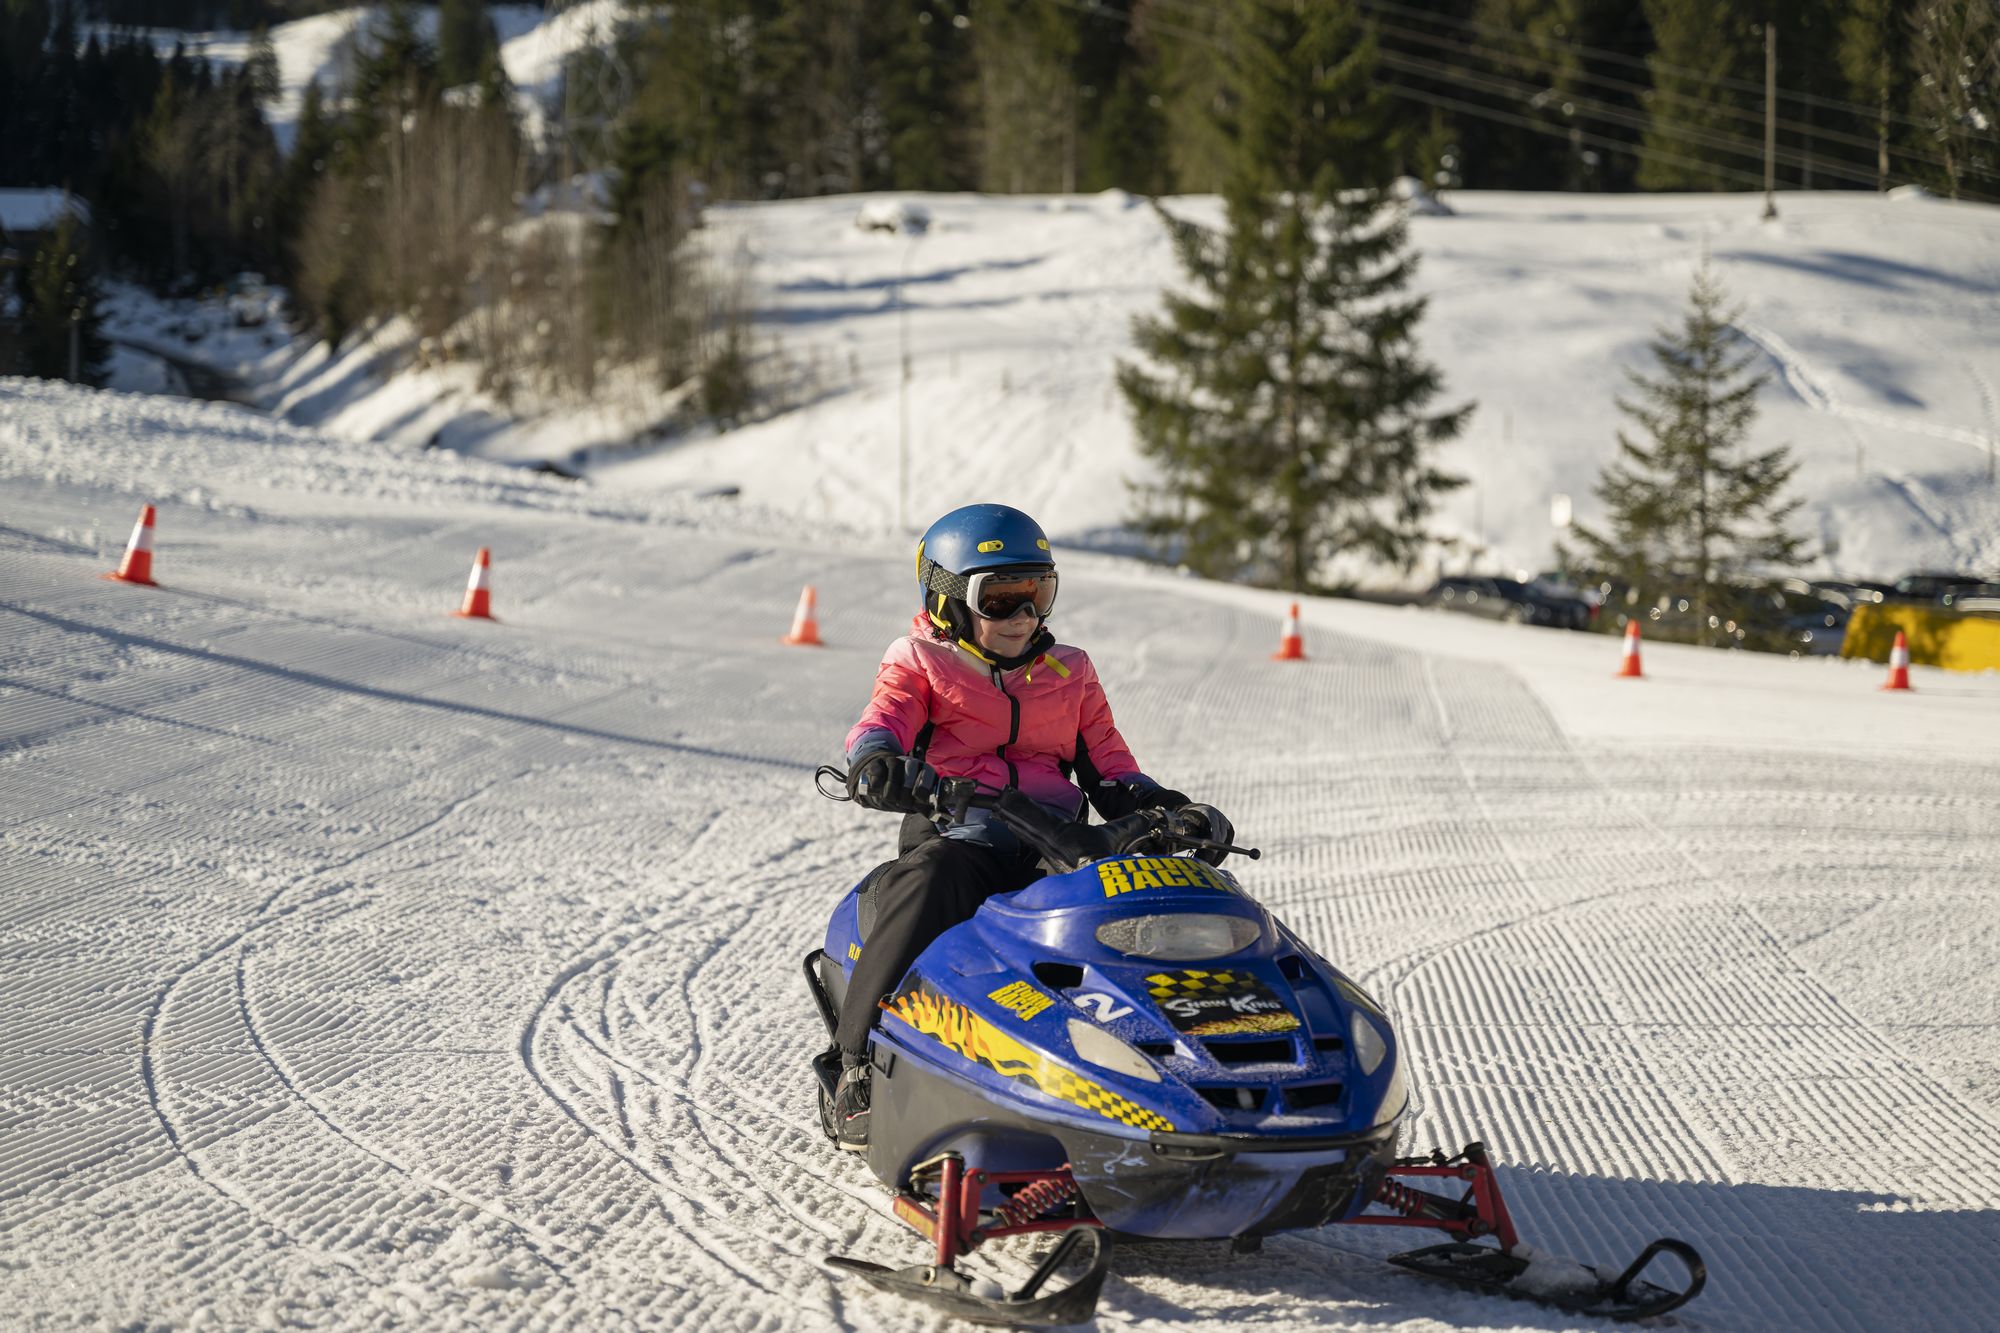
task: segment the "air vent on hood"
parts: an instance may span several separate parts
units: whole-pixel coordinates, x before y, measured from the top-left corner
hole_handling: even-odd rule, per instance
[[[1081,986],[1085,972],[1080,966],[1065,963],[1042,961],[1034,964],[1032,970],[1035,976],[1044,986],[1057,990],[1064,990]]]
[[[1338,1082],[1306,1085],[1288,1086],[1283,1089],[1283,1097],[1286,1104],[1291,1110],[1302,1110],[1332,1104],[1339,1101],[1343,1092],[1343,1085]]]
[[[1267,1090],[1261,1087],[1229,1087],[1200,1087],[1196,1089],[1203,1098],[1220,1109],[1257,1111],[1262,1109],[1266,1100]]]
[[[1204,1046],[1215,1060],[1226,1066],[1238,1066],[1268,1064],[1294,1064],[1298,1063],[1292,1042],[1288,1038],[1250,1041],[1205,1042]]]

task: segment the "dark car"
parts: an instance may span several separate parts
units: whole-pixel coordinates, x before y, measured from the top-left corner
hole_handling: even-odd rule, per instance
[[[1490,619],[1582,630],[1590,623],[1592,608],[1582,599],[1542,585],[1501,578],[1454,576],[1440,579],[1421,601],[1423,605],[1454,610]]]
[[[1786,577],[1753,593],[1745,614],[1753,630],[1777,631],[1785,647],[1804,655],[1833,655],[1841,650],[1847,625],[1855,600],[1876,600],[1866,588],[1857,588],[1853,594],[1845,594],[1826,583]]]
[[[1849,609],[1860,603],[1880,604],[1893,596],[1893,585],[1864,580],[1815,579],[1806,582],[1806,587],[1821,599]],[[1786,580],[1790,584],[1799,580]]]
[[[1896,582],[1891,593],[1892,600],[1949,604],[1961,596],[1988,596],[1993,586],[1977,575],[1933,572],[1919,572],[1906,575]]]

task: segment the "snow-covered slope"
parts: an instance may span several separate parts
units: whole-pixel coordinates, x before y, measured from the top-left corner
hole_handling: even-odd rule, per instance
[[[1497,568],[1543,568],[1551,552],[1550,499],[1568,493],[1584,521],[1599,513],[1590,489],[1613,452],[1626,369],[1654,370],[1646,345],[1657,328],[1680,321],[1693,268],[1707,250],[1769,372],[1754,444],[1794,446],[1805,531],[1831,552],[1821,567],[1852,575],[1893,577],[1917,566],[2000,570],[2000,495],[1987,476],[2000,431],[2000,209],[1850,194],[1783,195],[1779,221],[1762,223],[1756,196],[1578,196],[1458,193],[1453,216],[1416,216],[1410,226],[1430,307],[1421,334],[1455,401],[1476,401],[1478,414],[1444,459],[1473,483],[1445,501],[1440,528],[1493,549]],[[1130,512],[1126,482],[1146,476],[1112,377],[1135,315],[1157,311],[1159,289],[1178,273],[1163,229],[1145,202],[1113,193],[1087,198],[925,197],[935,223],[923,239],[862,233],[850,225],[861,200],[836,198],[717,210],[718,224],[746,237],[767,300],[762,326],[806,372],[806,409],[632,466],[645,479],[724,481],[803,513],[892,522],[897,510],[900,351],[908,334],[910,522],[962,500],[991,497],[1024,504],[1069,537],[1105,534]],[[1216,202],[1172,201],[1173,212],[1214,220]]]
[[[805,1062],[821,1039],[796,970],[837,892],[890,850],[892,823],[815,797],[810,767],[831,755],[909,606],[906,543],[779,514],[323,437],[232,407],[0,380],[0,1248],[0,1305],[11,1327],[935,1328],[937,1324],[819,1267],[829,1251],[914,1264],[925,1248],[884,1213],[864,1171],[819,1140]],[[1250,889],[1389,1004],[1417,1063],[1417,1146],[1485,1139],[1526,1236],[1547,1250],[1609,1259],[1664,1231],[1700,1246],[1713,1276],[1682,1322],[1729,1330],[1986,1328],[1999,1295],[1999,926],[1990,886],[2000,867],[2000,680],[1916,670],[1917,694],[1880,695],[1874,667],[1648,647],[1646,681],[1616,682],[1607,640],[1308,600],[1305,664],[1272,664],[1279,600],[1064,551],[1063,635],[1090,648],[1147,768],[1223,806],[1266,857],[1242,871]],[[1249,1257],[1217,1244],[1120,1246],[1099,1326],[1156,1329],[1580,1328],[1575,1319],[1434,1286],[1375,1261],[1394,1239],[1338,1232],[1277,1238]],[[141,500],[159,503],[157,591],[102,582]],[[494,548],[497,625],[449,619],[473,547]],[[817,581],[826,649],[779,645],[800,583]]]
[[[564,60],[582,50],[601,48],[636,8],[627,0],[584,0],[553,15],[540,4],[495,4],[485,7],[501,46],[501,63],[517,94],[516,104],[526,132],[539,137],[561,95]],[[290,148],[307,87],[318,82],[324,95],[332,97],[350,78],[356,45],[384,12],[380,5],[358,5],[276,25],[269,32],[280,69],[280,94],[266,112],[281,146]],[[243,32],[192,33],[161,29],[150,31],[155,44],[164,52],[179,44],[191,54],[228,66],[243,63],[251,52],[251,37]],[[435,38],[438,11],[436,5],[412,5],[421,33]]]
[[[1422,345],[1446,372],[1449,393],[1479,410],[1446,461],[1473,483],[1445,501],[1439,529],[1487,553],[1479,567],[1513,572],[1547,566],[1557,532],[1549,523],[1553,497],[1570,495],[1580,520],[1598,517],[1591,489],[1623,423],[1614,406],[1628,370],[1653,370],[1647,340],[1681,316],[1691,271],[1705,251],[1743,312],[1740,326],[1769,376],[1754,444],[1795,447],[1803,528],[1823,554],[1818,569],[1847,577],[1893,577],[1919,567],[2000,573],[2000,492],[1989,478],[2000,430],[2000,210],[1901,193],[1887,198],[1850,192],[1784,194],[1778,221],[1761,221],[1761,195],[1585,196],[1461,192],[1411,224],[1430,307]],[[1065,537],[1125,547],[1131,481],[1147,479],[1112,379],[1134,316],[1152,312],[1177,270],[1160,224],[1145,202],[1117,192],[1095,197],[923,197],[936,223],[922,239],[861,232],[850,225],[867,200],[836,198],[714,209],[719,254],[743,237],[761,296],[760,329],[790,363],[786,399],[804,406],[750,428],[603,470],[701,489],[725,483],[794,512],[877,526],[907,525],[960,499],[1008,499],[1033,509]],[[434,440],[503,458],[557,458],[649,427],[658,402],[522,421],[474,391],[475,369],[451,366],[385,382],[396,359],[369,345],[344,356],[292,357],[271,396],[301,419],[343,433],[422,446]],[[536,5],[490,7],[527,127],[538,133],[560,93],[563,62],[636,14],[624,0],[588,0],[551,17]],[[284,87],[272,119],[288,137],[308,82],[339,83],[359,31],[381,11],[361,5],[274,28]],[[222,61],[244,58],[243,34],[160,34]],[[1172,201],[1177,212],[1214,221],[1214,199]],[[899,391],[906,342],[911,376],[907,398]],[[616,64],[589,73],[617,83]]]

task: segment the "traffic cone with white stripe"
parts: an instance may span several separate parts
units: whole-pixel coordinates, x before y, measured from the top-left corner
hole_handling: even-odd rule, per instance
[[[147,503],[143,508],[129,540],[122,562],[118,570],[102,575],[106,579],[148,586],[158,586],[152,575],[152,558],[155,520],[155,507]]]
[[[1640,623],[1636,618],[1628,620],[1624,639],[1623,654],[1621,667],[1617,674],[1619,678],[1643,678],[1640,654]]]
[[[1295,601],[1291,605],[1281,633],[1280,645],[1272,660],[1285,661],[1305,659],[1299,620],[1299,605]]]
[[[1884,691],[1913,691],[1909,676],[1910,657],[1905,632],[1899,629],[1896,634],[1889,660],[1890,670],[1887,682],[1880,688]]]
[[[791,630],[782,640],[785,644],[804,646],[823,646],[817,626],[816,611],[816,591],[813,585],[808,584],[804,588],[797,606]]]
[[[454,615],[463,618],[495,619],[491,612],[490,575],[490,548],[482,547],[478,550],[469,578],[465,598],[461,608]]]

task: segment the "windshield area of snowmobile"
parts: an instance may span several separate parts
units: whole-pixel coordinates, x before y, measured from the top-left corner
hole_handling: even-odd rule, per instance
[[[1138,852],[1160,854],[1183,850],[1205,850],[1258,858],[1260,851],[1215,841],[1196,833],[1178,813],[1157,809],[1140,810],[1097,826],[1065,819],[1017,789],[984,790],[976,780],[967,778],[941,781],[929,816],[941,826],[962,821],[968,809],[983,808],[1037,854],[1055,873],[1066,873],[1108,858]]]
[[[989,789],[972,778],[942,779],[922,801],[918,811],[941,830],[964,821],[970,809],[984,809],[1038,855],[1052,872],[1062,875],[1106,858],[1131,854],[1166,854],[1184,850],[1213,853],[1217,861],[1229,854],[1258,860],[1261,851],[1214,840],[1197,831],[1197,824],[1177,812],[1160,809],[1140,810],[1097,826],[1062,817],[1016,788]],[[828,799],[845,801],[853,798],[839,790],[847,784],[848,774],[829,764],[815,771],[815,786]]]

